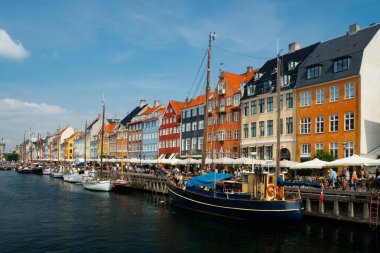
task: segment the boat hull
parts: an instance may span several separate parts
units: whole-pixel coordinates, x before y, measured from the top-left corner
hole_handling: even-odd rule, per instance
[[[88,190],[95,191],[105,191],[107,192],[112,190],[112,184],[111,180],[101,180],[99,181],[91,181],[83,182],[83,187]]]
[[[215,198],[210,196],[199,194],[179,188],[168,183],[168,191],[171,203],[175,206],[186,209],[198,212],[235,219],[258,221],[262,222],[271,221],[283,222],[294,221],[299,221],[303,215],[302,201],[298,200],[274,201],[246,200],[233,199]]]
[[[83,179],[83,174],[76,173],[72,173],[70,174],[64,175],[63,177],[65,182],[76,183],[82,183]]]

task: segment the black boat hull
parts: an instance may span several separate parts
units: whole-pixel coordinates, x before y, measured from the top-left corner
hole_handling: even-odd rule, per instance
[[[168,183],[168,191],[171,203],[175,206],[194,211],[219,216],[236,219],[258,221],[275,221],[279,222],[298,221],[302,218],[303,215],[302,200],[270,201],[248,200],[230,199],[216,198],[184,190]]]

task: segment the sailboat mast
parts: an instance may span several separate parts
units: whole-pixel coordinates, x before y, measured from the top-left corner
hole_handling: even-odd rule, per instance
[[[277,66],[276,85],[276,89],[277,109],[277,126],[276,133],[277,137],[276,160],[276,176],[274,181],[275,185],[276,187],[277,185],[277,178],[279,177],[280,171],[280,116],[281,112],[280,101],[280,97],[281,85],[280,87],[281,81],[281,62],[279,54],[277,56]]]
[[[207,71],[207,79],[205,95],[205,101],[204,120],[204,127],[203,140],[202,159],[202,169],[205,166],[207,141],[207,129],[208,109],[208,102],[210,87],[210,74],[211,68],[210,64],[211,56],[211,41],[215,39],[216,33],[215,35],[215,32],[209,34],[208,52]]]
[[[87,159],[86,161],[87,153],[86,154],[87,146],[87,119],[85,123],[84,138],[84,167],[86,170],[86,163]]]
[[[100,163],[100,170],[102,170],[103,162],[103,148],[104,132],[105,116],[105,103],[103,100],[103,106],[102,119],[101,136],[101,146]]]

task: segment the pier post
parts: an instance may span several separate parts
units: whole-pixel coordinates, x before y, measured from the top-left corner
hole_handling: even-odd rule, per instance
[[[340,214],[339,206],[339,202],[340,201],[336,200],[335,199],[333,209],[333,213],[335,216],[339,216]]]
[[[353,219],[354,215],[354,204],[352,200],[351,199],[348,203],[348,217],[352,217]]]
[[[368,220],[369,218],[369,205],[368,203],[364,203],[363,206],[363,219]]]
[[[319,207],[318,205],[319,209],[318,208],[319,212],[319,213],[324,214],[324,201],[319,201]]]
[[[306,212],[311,212],[311,202],[309,198],[306,198]]]

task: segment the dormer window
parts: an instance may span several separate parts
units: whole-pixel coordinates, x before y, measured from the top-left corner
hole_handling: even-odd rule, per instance
[[[268,91],[270,86],[272,83],[269,79],[267,82],[266,80],[263,84],[263,92],[267,92]]]
[[[321,66],[319,65],[315,66],[309,67],[307,69],[307,79],[311,79],[319,77],[321,74]]]
[[[347,57],[343,58],[337,59],[333,61],[334,73],[335,73],[347,70],[349,69],[350,59],[349,57]]]
[[[252,84],[248,85],[247,90],[248,95],[250,95],[254,94],[254,86],[255,85]]]
[[[261,73],[257,72],[254,74],[254,79],[255,81],[259,79],[262,75]]]
[[[218,85],[218,94],[225,94],[225,89],[226,83],[224,82],[220,82]]]
[[[292,61],[291,60],[288,64],[288,70],[291,70],[295,68],[298,64],[298,62]]]
[[[284,87],[289,86],[290,80],[290,75],[284,75],[281,79],[281,86]]]

